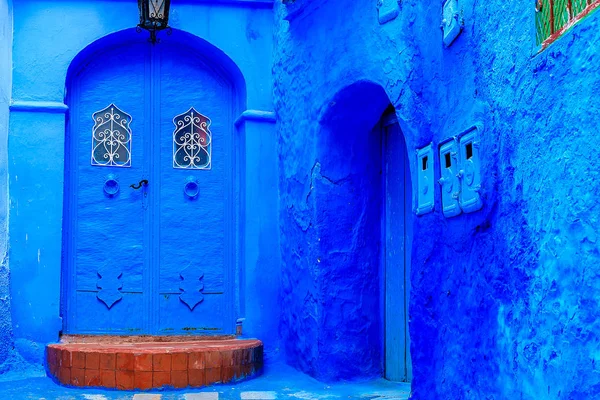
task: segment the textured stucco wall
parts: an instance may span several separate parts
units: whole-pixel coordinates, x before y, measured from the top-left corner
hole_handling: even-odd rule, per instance
[[[326,195],[310,197],[316,162],[340,149],[326,148],[323,136],[331,134],[319,118],[336,105],[335,94],[363,79],[380,85],[396,108],[414,166],[414,150],[433,141],[434,146],[478,122],[484,125],[481,141],[484,209],[447,220],[441,215],[440,190],[436,188],[436,211],[413,219],[414,239],[412,258],[410,325],[415,399],[591,399],[600,395],[598,367],[599,253],[597,241],[599,202],[597,118],[600,76],[596,71],[599,11],[591,15],[546,50],[536,56],[533,5],[529,2],[461,0],[465,31],[449,49],[443,47],[440,28],[441,2],[402,1],[399,17],[384,25],[378,24],[376,2],[368,0],[345,2],[331,0],[306,6],[306,10],[289,23],[280,19],[276,35],[275,73],[275,102],[279,120],[281,243],[284,266],[282,331],[289,363],[324,380],[355,377],[376,373],[356,339],[341,318],[336,327],[319,322],[331,303],[327,294],[338,285],[349,288],[350,281],[322,279],[331,270],[346,268],[353,273],[361,268],[351,260],[331,258],[344,247],[323,249],[319,244],[318,212],[334,213],[343,200]],[[351,315],[360,299],[376,295],[371,288],[355,286],[354,298],[344,299],[341,309]],[[319,176],[337,175],[338,180],[352,177],[347,168],[333,166],[330,171],[320,170]],[[331,339],[345,352],[319,359],[319,348],[332,348]],[[369,199],[369,192],[359,191],[347,196],[353,205]],[[365,368],[344,369],[349,361],[368,364]],[[351,119],[361,117],[361,109],[341,114]],[[323,269],[317,259],[326,257],[334,262]],[[360,252],[373,251],[373,245],[366,245]],[[329,235],[343,235],[343,231],[329,230]],[[345,233],[348,241],[359,232]],[[353,95],[354,103],[365,100]],[[378,100],[379,95],[362,94]],[[375,112],[366,107],[365,116]],[[337,368],[349,374],[335,374]]]
[[[381,375],[382,316],[380,310],[380,244],[377,239],[381,234],[381,136],[369,134],[389,102],[382,89],[369,82],[361,82],[334,98],[335,107],[321,116],[318,126],[299,121],[298,130],[282,131],[282,141],[292,141],[299,146],[281,147],[280,162],[285,171],[282,177],[282,237],[284,262],[282,304],[282,321],[284,342],[293,364],[319,378],[326,380],[356,376],[367,377]],[[283,120],[292,109],[282,108],[279,115]]]
[[[283,265],[282,320],[281,329],[288,362],[298,368],[326,381],[380,376],[383,368],[383,342],[379,250],[381,197],[379,191],[380,154],[372,148],[375,138],[370,132],[390,102],[398,103],[401,96],[409,106],[414,102],[409,89],[401,84],[411,70],[411,61],[397,54],[406,50],[404,35],[393,31],[390,35],[376,27],[376,17],[365,0],[350,4],[331,2],[309,4],[311,14],[299,16],[289,24],[282,21],[277,32],[274,70],[276,107],[279,134],[281,238]],[[397,78],[387,94],[383,88],[392,69]],[[405,130],[408,148],[414,139],[410,130]],[[355,23],[365,19],[364,9],[370,10],[368,24]]]
[[[63,204],[65,109],[63,105],[68,68],[76,57],[91,44],[108,35],[135,27],[139,19],[135,1],[59,1],[19,1],[14,8],[14,33],[13,56],[14,79],[12,98],[16,105],[11,112],[9,141],[11,266],[12,319],[17,350],[29,361],[40,364],[45,344],[57,340],[62,324],[60,317],[61,235]],[[264,339],[267,359],[278,355],[277,317],[279,313],[276,299],[279,291],[271,277],[279,275],[277,236],[277,169],[273,125],[269,118],[250,118],[239,123],[237,133],[252,151],[242,161],[238,202],[246,207],[245,214],[238,227],[246,236],[237,243],[237,251],[242,260],[236,281],[238,285],[236,307],[238,317],[246,318],[244,335]],[[215,1],[179,1],[173,5],[170,24],[173,28],[190,34],[207,42],[216,53],[240,71],[244,87],[240,89],[240,113],[247,109],[272,112],[271,56],[273,14],[267,1],[225,2]],[[272,201],[260,202],[260,196],[267,196]],[[245,183],[254,185],[248,189],[243,187]]]
[[[11,53],[12,43],[12,3],[6,0],[2,0],[0,4],[0,364],[5,362],[12,348],[12,329],[10,315],[10,299],[8,257],[8,177],[7,173],[8,167],[7,163],[9,107],[11,95],[12,75]]]

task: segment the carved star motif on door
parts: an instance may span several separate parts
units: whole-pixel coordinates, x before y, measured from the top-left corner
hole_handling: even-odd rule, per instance
[[[117,302],[121,300],[123,296],[120,291],[124,284],[119,280],[122,276],[122,272],[105,268],[96,272],[99,278],[96,285],[100,290],[97,294],[97,298],[103,302],[109,309]]]
[[[180,300],[187,305],[191,312],[200,303],[203,301],[204,297],[202,293],[204,289],[204,285],[202,282],[204,275],[203,273],[193,268],[189,267],[180,272],[181,281],[179,287],[183,292],[180,296]]]

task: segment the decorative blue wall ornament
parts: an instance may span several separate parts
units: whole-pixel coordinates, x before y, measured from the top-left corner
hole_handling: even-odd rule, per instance
[[[442,23],[441,27],[443,31],[443,41],[446,46],[450,46],[450,45],[458,36],[461,33],[463,25],[464,24],[460,15],[459,9],[458,0],[447,0],[444,4],[443,8]]]
[[[415,169],[417,177],[416,212],[417,215],[421,215],[433,211],[435,202],[434,165],[434,154],[432,143],[416,151],[417,163]]]
[[[461,181],[461,188],[459,200],[461,209],[466,213],[477,211],[483,207],[483,203],[481,197],[481,165],[479,135],[480,127],[474,126],[459,136],[459,144],[460,166],[459,177]]]
[[[131,167],[131,131],[130,126],[132,119],[130,115],[121,110],[115,104],[110,104],[109,106],[93,114],[92,117],[95,123],[93,128],[91,164],[97,166]]]
[[[186,179],[186,182],[184,186],[184,193],[190,198],[194,198],[198,196],[199,192],[199,186],[198,182],[191,176]]]
[[[192,107],[186,112],[175,117],[173,121],[176,128],[173,134],[173,168],[182,169],[194,169],[211,170],[212,142],[212,135],[210,131],[211,120],[198,112]]]
[[[103,302],[107,307],[109,309],[123,297],[120,291],[122,289],[123,283],[119,280],[122,276],[122,272],[113,270],[109,268],[104,268],[96,273],[99,278],[96,285],[100,290],[97,294],[97,298]]]
[[[460,188],[459,175],[459,162],[457,150],[457,141],[455,137],[440,145],[439,151],[440,161],[440,178],[438,182],[441,186],[442,200],[442,210],[445,217],[448,218],[461,214],[462,211],[459,205]]]
[[[181,281],[179,287],[183,292],[180,296],[180,300],[188,306],[191,312],[200,303],[205,299],[202,293],[204,289],[204,285],[202,282],[204,275],[203,273],[199,273],[192,268],[189,267],[180,272]]]
[[[379,0],[377,4],[378,14],[378,19],[380,24],[384,24],[393,20],[399,15],[400,9],[398,0]]]
[[[119,191],[120,187],[117,179],[115,175],[114,174],[110,174],[106,176],[105,182],[103,188],[104,193],[108,196],[111,197],[115,196]]]

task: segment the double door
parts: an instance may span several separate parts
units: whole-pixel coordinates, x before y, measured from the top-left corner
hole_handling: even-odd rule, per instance
[[[66,143],[64,244],[63,257],[63,315],[66,333],[107,334],[154,334],[163,335],[232,333],[235,327],[234,314],[233,272],[235,264],[234,166],[232,109],[233,95],[232,85],[189,48],[167,41],[152,45],[142,40],[138,43],[127,43],[96,54],[69,82],[69,111]]]

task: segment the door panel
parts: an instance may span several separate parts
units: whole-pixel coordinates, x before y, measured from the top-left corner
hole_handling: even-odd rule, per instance
[[[408,287],[407,248],[408,242],[407,217],[410,213],[410,183],[404,138],[397,121],[384,128],[385,196],[385,254],[384,258],[385,276],[385,378],[394,381],[410,381],[408,364],[410,360],[408,333],[408,316],[407,311]]]
[[[144,294],[124,292],[122,299],[109,310],[104,303],[98,300],[95,292],[90,292],[78,291],[76,301],[77,305],[75,318],[74,319],[77,323],[76,328],[72,333],[97,333],[120,334],[126,335],[135,334],[142,334],[146,332],[145,323]]]
[[[145,116],[144,102],[146,82],[145,69],[148,59],[148,51],[141,45],[127,51],[128,57],[124,58],[119,48],[97,55],[95,60],[78,76],[70,116],[71,134],[69,139],[71,148],[69,156],[74,158],[75,163],[70,181],[71,220],[70,229],[71,242],[70,257],[72,264],[70,301],[68,309],[69,317],[69,331],[92,332],[104,331],[117,333],[140,332],[146,329],[141,318],[131,318],[130,310],[144,310],[145,284],[147,266],[144,251],[145,219],[143,190],[133,191],[128,187],[130,183],[139,181],[144,174],[144,160],[146,156],[143,136]],[[111,104],[115,104],[115,115],[126,113],[134,116],[129,126],[131,130],[131,167],[91,166],[93,115]],[[119,184],[119,190],[113,197],[104,193],[104,185],[110,174]]]
[[[160,319],[160,334],[176,334],[180,335],[191,334],[212,334],[223,333],[224,319],[224,302],[218,296],[210,295],[204,296],[203,302],[194,308],[194,311],[190,311],[188,307],[181,302],[178,294],[161,294],[160,299],[159,311]],[[203,309],[211,311],[200,315]],[[228,330],[227,333],[233,333]]]
[[[160,78],[160,165],[158,171],[159,184],[157,218],[159,233],[159,275],[160,331],[220,333],[233,331],[228,298],[231,294],[228,286],[230,269],[232,221],[230,212],[231,196],[231,113],[232,89],[198,58],[191,56],[189,51],[184,48],[162,46],[157,48]],[[173,155],[174,117],[192,109],[210,119],[209,131],[212,135],[212,164],[209,170],[174,168]],[[184,193],[184,187],[188,181],[194,181],[198,186],[198,196],[190,197]],[[194,292],[191,299],[177,296],[182,291]]]

